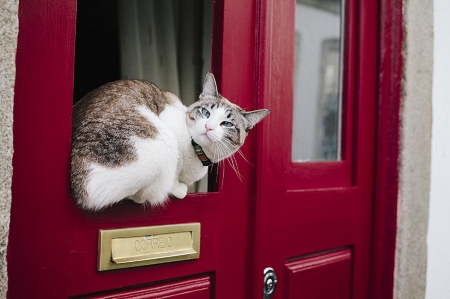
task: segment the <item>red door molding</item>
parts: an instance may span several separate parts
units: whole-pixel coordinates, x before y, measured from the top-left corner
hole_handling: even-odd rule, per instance
[[[371,291],[372,299],[389,299],[393,298],[397,220],[398,172],[400,109],[403,59],[402,55],[403,35],[403,0],[380,0],[378,71],[377,120],[378,118],[376,149],[377,147],[375,182],[374,227],[374,233],[372,249],[372,278]]]

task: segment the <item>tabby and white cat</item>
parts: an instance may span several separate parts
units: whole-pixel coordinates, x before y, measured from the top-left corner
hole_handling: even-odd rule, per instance
[[[241,147],[249,131],[270,112],[266,109],[247,112],[220,95],[213,75],[208,72],[199,101],[186,108],[174,94],[161,90],[151,83],[141,80],[120,80],[106,84],[84,96],[74,107],[71,164],[71,196],[84,208],[90,210],[99,210],[127,198],[137,203],[148,203],[153,206],[163,204],[170,194],[179,199],[186,197],[187,186],[202,178],[207,172],[207,166],[229,157]]]

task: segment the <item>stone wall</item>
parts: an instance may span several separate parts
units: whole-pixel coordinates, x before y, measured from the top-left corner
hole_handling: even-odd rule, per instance
[[[396,260],[394,299],[423,299],[425,295],[427,246],[426,242],[428,218],[431,152],[432,96],[433,44],[433,0],[404,0],[404,49],[403,90],[401,112],[401,130],[399,187],[397,231]]]
[[[15,58],[17,45],[18,25],[18,0],[0,0],[0,298],[6,298],[7,282],[6,252],[8,239],[11,201],[12,166],[13,144],[13,133],[12,129],[13,121],[13,105],[14,93],[15,71]]]

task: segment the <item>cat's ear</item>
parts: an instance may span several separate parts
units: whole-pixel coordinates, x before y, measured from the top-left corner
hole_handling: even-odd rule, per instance
[[[218,97],[220,96],[218,92],[216,82],[214,76],[211,72],[208,72],[206,75],[204,83],[203,90],[201,95],[206,96],[211,96]]]
[[[266,109],[262,109],[260,110],[251,111],[249,112],[243,111],[242,114],[247,121],[246,128],[247,133],[250,130],[259,122],[264,118],[270,113],[270,110]]]

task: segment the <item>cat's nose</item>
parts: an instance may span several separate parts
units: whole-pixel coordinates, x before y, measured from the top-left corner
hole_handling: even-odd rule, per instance
[[[209,126],[207,125],[209,124],[205,124],[205,127],[207,132],[210,131],[214,130],[215,129]]]

